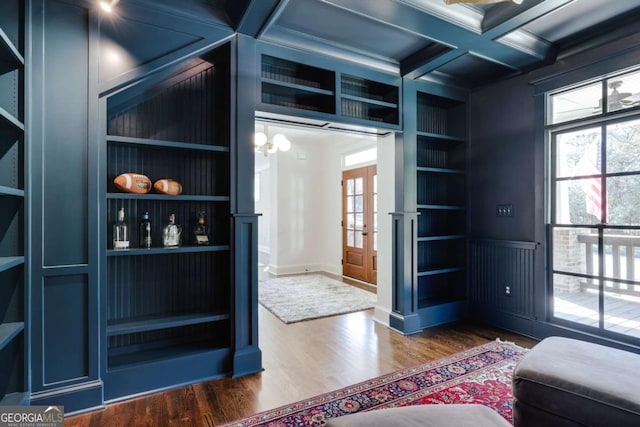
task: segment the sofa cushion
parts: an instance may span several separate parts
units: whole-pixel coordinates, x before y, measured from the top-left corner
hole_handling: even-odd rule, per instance
[[[473,404],[438,404],[436,405],[421,405],[369,411],[344,416],[327,420],[326,427],[395,427],[399,426],[406,427],[448,427],[452,426],[459,427],[511,427],[511,425],[496,412],[485,406]]]
[[[551,337],[543,340],[527,353],[514,369],[513,384],[514,397],[524,404],[584,425],[631,426],[640,426],[640,355],[582,341],[557,337]]]

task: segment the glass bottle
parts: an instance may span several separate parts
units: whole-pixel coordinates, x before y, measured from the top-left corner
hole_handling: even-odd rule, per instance
[[[169,222],[163,229],[162,235],[163,247],[176,247],[180,246],[181,235],[182,231],[182,226],[175,224],[175,214],[171,213],[169,216]]]
[[[208,227],[206,223],[206,215],[205,211],[200,211],[198,219],[193,229],[194,241],[194,245],[209,245]]]
[[[152,247],[151,223],[149,219],[149,213],[145,212],[142,217],[140,224],[140,248],[146,248],[148,249]]]
[[[129,247],[129,232],[127,223],[125,221],[125,213],[124,208],[120,208],[118,212],[117,220],[113,227],[113,249],[117,250],[128,249]]]

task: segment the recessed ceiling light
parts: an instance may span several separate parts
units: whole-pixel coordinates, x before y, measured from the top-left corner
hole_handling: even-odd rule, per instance
[[[108,12],[106,13],[111,13],[116,4],[121,0],[100,0],[99,4],[103,11]]]

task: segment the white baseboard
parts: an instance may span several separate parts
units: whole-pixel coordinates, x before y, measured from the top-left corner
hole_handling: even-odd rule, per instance
[[[335,266],[327,264],[317,263],[319,264],[292,265],[284,266],[269,264],[269,273],[276,275],[282,275],[301,274],[315,272],[325,272],[340,276],[342,276],[342,270],[341,266]]]
[[[391,312],[388,308],[377,305],[375,306],[374,315],[374,321],[383,325],[387,327],[389,327],[389,317]]]
[[[319,272],[324,271],[322,265],[322,264],[295,265],[283,266],[278,266],[271,264],[269,266],[269,272],[275,275],[282,275],[301,274],[313,272]]]

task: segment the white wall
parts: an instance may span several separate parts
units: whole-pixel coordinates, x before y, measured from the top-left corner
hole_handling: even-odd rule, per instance
[[[275,220],[277,227],[277,247],[272,246],[272,252],[277,251],[277,263],[271,259],[271,271],[276,274],[285,274],[321,270],[319,265],[324,242],[323,233],[325,225],[326,208],[323,204],[323,189],[327,181],[323,168],[325,152],[320,145],[301,140],[293,143],[290,151],[277,154],[278,171],[276,180],[278,191],[277,196],[272,199],[278,210],[278,214]]]
[[[390,214],[395,211],[395,138],[393,134],[384,138],[379,138],[377,143],[378,155],[377,171],[378,175],[378,225],[379,241],[378,248],[377,303],[375,309],[375,320],[388,326],[389,316],[391,312],[392,302],[392,222]]]
[[[258,154],[255,161],[255,174],[259,176],[259,188],[260,198],[255,201],[255,212],[262,214],[258,219],[258,227],[259,231],[258,240],[258,248],[259,252],[269,254],[270,250],[270,223],[272,215],[271,210],[271,170],[269,158],[262,155]]]

